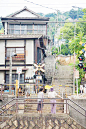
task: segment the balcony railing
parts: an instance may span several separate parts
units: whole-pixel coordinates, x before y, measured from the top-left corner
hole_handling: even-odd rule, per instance
[[[12,57],[12,60],[15,61],[24,61],[25,57],[24,58],[24,54],[17,54],[17,56]],[[10,59],[10,57],[6,57],[6,60],[9,61]]]

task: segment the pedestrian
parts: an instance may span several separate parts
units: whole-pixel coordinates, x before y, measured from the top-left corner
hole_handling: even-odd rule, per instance
[[[38,113],[42,113],[43,104],[44,98],[43,100],[44,97],[43,88],[40,88],[38,95],[38,104],[37,109]]]
[[[52,87],[50,88],[50,91],[48,92],[48,98],[52,98],[50,101],[51,102],[51,113],[54,114],[56,113],[56,100],[55,97],[57,96],[57,93],[54,91],[54,88]],[[54,99],[53,98],[54,98]]]

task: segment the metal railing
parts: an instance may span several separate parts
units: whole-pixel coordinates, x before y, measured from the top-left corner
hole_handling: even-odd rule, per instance
[[[38,103],[37,100],[39,98],[15,98],[13,99],[12,100],[8,102],[0,108],[0,123],[1,123],[5,122],[8,118],[13,117],[14,114],[17,113],[19,112],[17,111],[23,111],[24,114],[25,107],[26,105],[30,105],[32,107],[31,105],[36,105],[36,108]],[[85,109],[79,105],[75,102],[67,98],[65,98],[64,97],[63,102],[58,102],[54,103],[59,106],[58,107],[61,105],[65,106],[62,108],[66,107],[66,112],[64,113],[69,114],[68,112],[71,112],[67,110],[69,110],[69,107],[73,108],[76,112],[77,110],[77,113],[81,114],[86,120],[86,109]],[[51,102],[47,102],[45,101],[51,99],[49,98],[44,98],[44,102],[41,101],[41,107],[42,105],[42,104],[46,106],[47,104],[47,107],[52,104]],[[83,113],[76,108],[74,107],[76,106],[72,106],[72,104],[76,105],[78,108],[82,109],[84,113]],[[58,100],[57,101],[61,99],[62,100],[61,98],[52,98],[54,99]],[[35,113],[37,113],[37,109],[38,108],[34,109]],[[18,107],[20,106],[20,105],[24,107],[22,109]],[[44,109],[43,108],[41,114],[43,114]],[[31,101],[33,100],[36,102]],[[70,101],[71,103],[71,104],[69,103]]]
[[[24,94],[25,96],[25,92],[26,92],[28,88],[28,92],[31,96],[31,94],[35,94],[36,92],[36,95],[38,91],[39,92],[40,87],[43,86],[45,88],[46,85],[42,84],[37,84],[33,83],[35,84],[31,83],[33,84],[25,83],[23,84],[19,84],[19,88],[20,87],[22,87],[21,94],[22,92],[21,96],[22,95]],[[53,87],[57,87],[57,91],[56,92],[61,96],[63,97],[61,98],[67,98],[67,96],[69,96],[73,94],[73,92],[69,92],[69,91],[73,91],[73,87],[72,86],[64,85],[65,86],[61,85],[52,85]],[[18,84],[1,84],[1,88],[2,86],[3,85],[3,87],[8,86],[6,87],[11,87],[9,86],[14,87],[15,90],[11,90],[13,91],[11,92],[14,96],[16,92],[16,87]],[[3,99],[2,90],[1,91],[1,99]],[[5,93],[9,94],[9,92],[3,92],[3,94],[7,94]],[[50,86],[51,88],[51,85],[47,85]],[[68,90],[69,89],[71,90]],[[18,91],[19,93],[19,90]]]

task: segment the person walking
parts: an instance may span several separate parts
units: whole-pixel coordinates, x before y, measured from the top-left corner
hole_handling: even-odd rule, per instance
[[[55,98],[57,95],[57,93],[55,92],[53,87],[51,87],[49,93],[48,94],[48,98],[53,98],[50,100],[51,104],[51,113],[54,114],[56,113],[56,99],[52,99]]]
[[[43,100],[44,97],[43,88],[40,88],[38,95],[38,102],[37,109],[38,113],[42,113],[43,104],[44,98]]]

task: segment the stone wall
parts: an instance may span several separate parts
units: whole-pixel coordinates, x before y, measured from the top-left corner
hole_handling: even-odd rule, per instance
[[[74,56],[69,56],[59,55],[56,57],[56,61],[57,59],[61,65],[67,65],[71,63],[74,63]],[[76,60],[76,55],[75,58]]]
[[[45,83],[50,84],[52,83],[52,78],[55,71],[55,64],[56,60],[54,56],[52,55],[45,58],[45,77],[47,78],[47,82]]]
[[[12,118],[8,120],[2,124],[0,129],[86,129],[84,128],[70,117],[66,114],[45,114],[47,115],[43,114],[44,115],[38,114],[18,114],[16,115]]]

